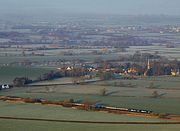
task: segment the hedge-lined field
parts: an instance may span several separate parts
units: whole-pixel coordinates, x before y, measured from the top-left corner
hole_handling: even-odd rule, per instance
[[[27,77],[31,79],[35,79],[41,75],[45,73],[47,73],[51,71],[52,70],[54,69],[46,68],[32,68],[28,67],[30,68],[26,67],[0,67],[0,84],[8,84],[12,83],[15,77]]]

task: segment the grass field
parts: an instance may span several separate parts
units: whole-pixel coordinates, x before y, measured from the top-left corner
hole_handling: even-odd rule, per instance
[[[180,125],[108,125],[88,124],[81,124],[63,123],[57,123],[45,122],[27,121],[23,121],[5,120],[0,120],[0,129],[4,131],[37,131],[35,130],[42,131],[72,131],[70,130],[79,131],[118,131],[146,131],[179,131],[180,127]]]
[[[141,117],[132,117],[124,115],[119,115],[106,113],[100,112],[93,112],[81,110],[77,110],[69,108],[66,108],[58,106],[49,106],[34,104],[16,103],[0,102],[0,107],[1,109],[0,116],[16,117],[33,118],[49,119],[58,120],[62,120],[89,121],[106,121],[115,122],[122,121],[127,122],[125,121],[132,122],[141,122],[146,121],[150,122],[165,121],[167,120],[155,119],[148,119]]]
[[[39,68],[23,67],[0,67],[0,84],[8,84],[12,83],[14,78],[17,77],[27,77],[31,79],[35,79],[41,75],[45,73],[49,72],[53,69],[47,68]]]
[[[132,122],[136,121],[137,122],[149,122],[166,121],[168,120],[152,119],[148,119],[140,117],[134,117],[122,115],[109,114],[101,112],[90,112],[78,110],[76,110],[68,108],[50,106],[34,105],[35,104],[14,103],[0,102],[0,106],[1,110],[0,112],[0,116],[24,117],[30,118],[53,119],[61,120],[60,119],[68,120],[99,121],[109,121],[113,122],[115,121],[120,122],[118,121]],[[156,131],[167,131],[171,130],[174,131],[178,131],[180,127],[180,125],[118,125],[96,124],[88,124],[66,123],[47,122],[33,121],[11,120],[6,120],[0,119],[0,129],[6,131],[32,131],[36,130],[41,131],[67,131],[71,130],[86,131],[92,131],[90,130],[99,131],[111,131],[109,130],[117,131],[124,130],[128,131],[133,129],[135,131],[143,130]]]
[[[12,95],[25,97],[38,98],[42,98],[52,100],[60,101],[64,100],[68,100],[71,98],[78,100],[90,101],[91,103],[95,103],[97,102],[102,103],[106,105],[114,106],[118,107],[131,108],[144,109],[151,110],[158,113],[168,113],[173,114],[180,115],[180,105],[176,103],[179,103],[180,99],[169,99],[165,98],[161,99],[145,98],[127,97],[120,97],[112,96],[104,97],[97,95],[88,95],[76,94],[72,94],[50,93],[52,94],[44,93],[17,93],[11,94],[13,93],[8,93],[5,95]]]
[[[40,87],[17,88],[5,91],[0,91],[0,95],[9,95],[25,97],[38,98],[42,98],[55,101],[60,101],[67,100],[71,98],[76,100],[89,101],[93,103],[99,102],[104,104],[113,106],[131,108],[145,109],[154,111],[160,113],[167,113],[180,115],[180,105],[178,104],[180,100],[180,77],[171,77],[166,76],[162,77],[151,77],[143,78],[136,80],[117,80],[101,82],[98,82],[86,85],[68,85],[50,86],[52,92],[47,92],[47,87],[49,86]],[[131,83],[132,87],[113,86],[114,82],[120,82],[125,85]],[[162,98],[152,98],[153,91],[157,91],[159,94],[163,94]],[[71,80],[67,78],[65,79],[61,79],[53,81],[55,82],[62,83]],[[100,91],[105,88],[108,95],[106,96],[101,96]],[[146,88],[151,84],[149,83],[154,83],[154,89]],[[108,83],[108,86],[104,85]],[[112,86],[109,86],[110,83]]]
[[[122,115],[109,114],[101,112],[89,112],[80,110],[76,110],[68,108],[59,107],[53,106],[46,106],[30,104],[20,103],[14,103],[0,102],[0,116],[20,117],[29,118],[53,119],[58,120],[72,120],[93,121],[99,121],[124,122],[149,122],[166,121],[168,120],[154,119],[148,119],[140,117],[134,117],[130,116]],[[139,130],[160,131],[170,131],[168,130],[177,131],[180,127],[180,125],[118,125],[96,124],[88,124],[66,123],[47,122],[33,121],[11,120],[6,120],[0,119],[0,128],[1,130],[10,131],[24,131],[22,130],[31,131],[37,130],[40,131],[62,131],[75,130],[82,131],[80,130],[87,131],[93,130],[96,131],[104,131],[104,130],[108,131],[113,130],[113,131],[126,130],[131,130],[133,129],[134,131]]]

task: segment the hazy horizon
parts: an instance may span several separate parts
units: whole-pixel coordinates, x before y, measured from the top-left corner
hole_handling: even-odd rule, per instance
[[[179,6],[180,2],[179,0],[150,0],[152,1],[146,0],[139,0],[135,1],[129,0],[98,0],[94,1],[90,0],[0,0],[0,14],[28,14],[32,15],[38,13],[47,14],[45,13],[53,12],[61,14],[65,13],[74,14],[72,13],[79,14],[102,14],[133,15],[162,15],[160,14],[167,15],[180,15],[180,10]]]

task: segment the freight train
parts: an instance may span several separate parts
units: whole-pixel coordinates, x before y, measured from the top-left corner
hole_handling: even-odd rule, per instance
[[[154,112],[150,110],[137,109],[131,108],[124,108],[114,107],[106,106],[102,104],[97,103],[99,104],[97,104],[89,105],[89,108],[92,109],[102,110],[109,111],[117,111],[128,112],[137,113],[150,114]],[[5,100],[15,100],[19,99],[17,100],[22,99],[20,100],[24,101],[28,103],[42,103],[43,105],[44,101],[46,103],[48,103],[60,105],[64,102],[56,103],[58,102],[52,102],[41,98],[37,99],[25,98],[10,96],[7,96],[2,98]],[[68,106],[72,107],[76,107],[80,106],[82,107],[87,106],[83,103],[68,103],[67,102]],[[6,85],[2,85],[1,87],[3,90],[11,88],[11,86]]]
[[[93,106],[97,109],[101,109],[112,110],[123,111],[135,113],[139,113],[150,114],[154,112],[150,110],[137,109],[131,108],[123,108],[115,107],[105,106],[101,104],[96,104]]]

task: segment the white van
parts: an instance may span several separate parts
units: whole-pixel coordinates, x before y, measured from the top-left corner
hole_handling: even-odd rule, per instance
[[[10,88],[9,85],[2,85],[2,89],[9,89]]]

